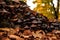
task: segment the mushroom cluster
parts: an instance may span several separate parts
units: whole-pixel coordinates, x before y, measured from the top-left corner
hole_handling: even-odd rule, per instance
[[[0,40],[60,40],[60,35],[59,37],[60,33],[60,30],[59,32],[60,28],[60,22],[57,21],[51,22],[46,18],[48,17],[46,17],[41,14],[39,14],[39,13],[32,10],[31,11],[29,7],[25,2],[21,1],[18,2],[14,1],[4,1],[6,0],[0,2]]]

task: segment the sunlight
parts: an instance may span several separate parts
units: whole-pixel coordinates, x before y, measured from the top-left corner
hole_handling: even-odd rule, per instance
[[[37,3],[33,4],[33,1],[35,0],[27,0],[27,2],[26,2],[29,7],[30,5],[30,9],[33,10],[37,5]],[[57,5],[57,0],[53,0],[54,6],[56,9]],[[43,5],[44,7],[44,4]]]
[[[33,0],[27,0],[27,2],[26,2],[29,7],[30,5],[30,9],[33,10],[37,5],[37,3],[33,4]]]
[[[53,0],[54,5],[55,9],[57,6],[57,0]]]

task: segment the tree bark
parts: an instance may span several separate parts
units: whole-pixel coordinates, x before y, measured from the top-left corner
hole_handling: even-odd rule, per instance
[[[56,15],[57,13],[57,17],[58,19],[59,9],[59,0],[57,0],[57,9],[56,13],[57,11]]]
[[[55,9],[53,1],[55,0],[52,0],[51,2],[53,6],[55,18],[56,20],[58,18],[56,8]]]
[[[54,7],[54,4],[52,0],[51,2],[53,6],[55,17],[55,19],[58,19],[59,7],[59,0],[57,0],[57,8]]]

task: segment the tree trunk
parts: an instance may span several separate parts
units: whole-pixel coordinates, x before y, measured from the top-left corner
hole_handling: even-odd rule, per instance
[[[59,9],[59,0],[57,0],[57,12],[56,10],[57,17],[58,19]]]
[[[56,8],[55,9],[53,1],[55,0],[52,0],[51,2],[53,6],[54,11],[55,19],[57,19],[57,15]]]
[[[52,0],[51,2],[53,5],[53,7],[55,15],[55,19],[58,19],[59,7],[59,0],[57,0],[57,8],[54,7],[54,4]]]

